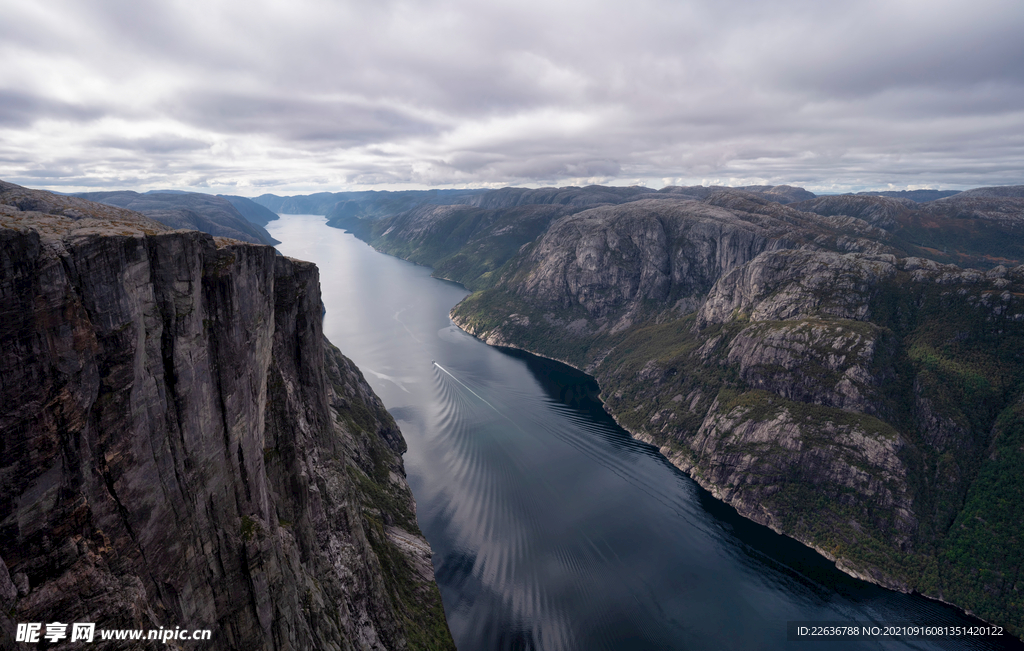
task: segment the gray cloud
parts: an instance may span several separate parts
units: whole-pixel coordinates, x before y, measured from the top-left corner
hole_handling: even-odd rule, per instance
[[[805,0],[690,2],[647,0],[639,3],[439,0],[363,3],[208,0],[200,13],[173,2],[59,1],[10,7],[0,32],[0,179],[45,179],[55,187],[225,187],[235,192],[308,191],[365,186],[675,182],[798,183],[821,190],[924,185],[950,187],[1024,182],[1024,15],[1019,0],[904,0],[827,3]]]
[[[368,106],[356,101],[341,99],[302,98],[201,92],[187,94],[174,100],[170,110],[177,118],[190,125],[219,132],[242,134],[258,133],[275,135],[283,140],[332,147],[347,147],[414,135],[427,135],[437,130],[435,126],[420,117],[386,106]]]
[[[30,94],[11,89],[0,88],[0,127],[15,128],[25,128],[42,119],[66,120],[76,122],[88,122],[99,118],[106,112],[100,107],[89,107],[78,104]]]
[[[174,135],[159,134],[151,136],[135,138],[129,138],[114,136],[96,138],[89,144],[97,148],[107,148],[134,151],[152,155],[171,154],[208,149],[211,143],[195,138],[187,138]]]

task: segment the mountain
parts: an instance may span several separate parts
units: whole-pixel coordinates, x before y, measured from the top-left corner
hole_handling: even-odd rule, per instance
[[[493,209],[517,207],[529,205],[556,205],[578,210],[587,207],[606,204],[616,204],[632,200],[642,195],[653,194],[654,190],[637,186],[625,187],[608,187],[593,185],[584,187],[547,187],[535,189],[509,187],[496,190],[486,191],[465,199],[466,204],[486,209]]]
[[[277,220],[278,215],[250,199],[244,197],[228,195],[216,195],[225,199],[231,203],[234,207],[245,219],[254,224],[264,227],[271,221]]]
[[[849,195],[802,199],[798,188],[781,193],[786,204],[773,200],[772,190],[694,187],[622,195],[596,205],[584,201],[599,190],[551,192],[571,200],[508,208],[511,192],[478,199],[478,206],[419,209],[373,220],[332,219],[383,251],[434,266],[436,274],[476,290],[451,312],[456,324],[490,344],[520,348],[575,365],[598,378],[607,410],[636,437],[657,446],[668,459],[741,514],[814,547],[848,573],[895,589],[918,592],[953,603],[1022,634],[1024,612],[1019,597],[1024,559],[1024,345],[1024,204],[1013,189],[969,192],[922,204],[903,198]]]
[[[30,189],[0,180],[0,210],[7,216],[15,216],[21,213],[34,213],[34,217],[40,220],[41,224],[60,223],[72,228],[84,229],[115,225],[127,228],[140,228],[148,232],[155,232],[167,230],[166,226],[137,212],[106,204],[97,203],[79,198],[75,196]]]
[[[245,218],[227,198],[197,193],[175,192],[146,193],[142,194],[130,191],[77,193],[75,196],[92,201],[129,209],[146,215],[174,229],[190,229],[252,243],[273,245],[278,243],[262,226]]]
[[[760,185],[758,186],[729,187],[721,186],[667,186],[658,191],[659,193],[690,197],[699,200],[703,200],[712,194],[723,190],[744,192],[758,197],[782,204],[813,199],[816,195],[802,188],[786,185],[774,186]]]
[[[1012,198],[1024,198],[1024,185],[1018,185],[1016,186],[1002,186],[978,188],[965,191],[960,194],[964,197]]]
[[[337,210],[350,215],[365,218],[371,218],[412,209],[421,204],[447,205],[460,202],[483,191],[479,190],[427,190],[423,191],[357,191],[281,197],[273,194],[264,194],[252,200],[276,213],[287,214],[310,214],[325,215]]]
[[[818,198],[810,201],[795,203],[789,207],[822,215],[845,215],[858,217],[885,231],[884,238],[901,255],[922,257],[965,267],[988,268],[1000,264],[1013,266],[1024,260],[1024,222],[1020,219],[1024,212],[1024,197],[1009,195],[972,194],[968,191],[932,202],[918,203],[905,199],[843,195]]]
[[[357,368],[323,337],[318,269],[313,265],[277,255],[272,247],[227,240],[196,231],[177,231],[129,210],[0,183],[0,504],[0,646],[12,649],[16,622],[95,622],[98,629],[212,629],[214,649],[354,649],[453,648],[433,576],[429,547],[419,532],[401,457],[406,445],[399,430]],[[148,640],[132,648],[164,648]]]
[[[388,215],[385,203],[355,214],[338,203],[327,215],[329,225],[348,229],[381,250],[434,268],[438,276],[457,281],[473,289],[485,289],[495,273],[523,246],[542,234],[555,219],[596,207],[657,202],[693,201],[753,216],[758,220],[777,219],[776,230],[786,230],[793,223],[796,232],[824,239],[817,244],[844,250],[884,251],[901,257],[918,256],[963,266],[989,267],[1024,259],[1024,239],[1019,238],[1015,218],[1024,208],[1020,197],[973,197],[965,192],[941,201],[925,203],[877,196],[837,195],[790,201],[806,195],[801,188],[753,186],[759,190],[696,186],[665,188],[656,192],[641,188],[589,188],[501,189],[462,199],[464,203],[443,206],[425,203],[414,209]],[[775,200],[782,195],[786,204]]]
[[[253,198],[253,201],[267,208],[275,213],[284,214],[324,214],[340,201],[345,193],[335,193],[323,192],[307,195],[282,197],[271,194],[266,194]]]
[[[922,189],[920,190],[881,191],[858,192],[855,196],[875,196],[904,199],[908,199],[917,202],[928,202],[959,194],[958,191]]]

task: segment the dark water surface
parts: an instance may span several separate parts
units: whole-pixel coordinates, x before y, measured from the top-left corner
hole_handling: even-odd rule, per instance
[[[489,347],[452,326],[447,312],[468,293],[461,286],[429,277],[431,270],[378,253],[346,232],[326,227],[324,217],[287,215],[267,226],[284,254],[319,264],[326,314],[324,328],[329,339],[356,362],[400,425],[409,447],[404,460],[418,507],[419,524],[434,550],[434,566],[451,630],[460,651],[511,649],[670,649],[1003,648],[983,641],[787,642],[788,620],[969,624],[978,624],[952,608],[922,598],[895,593],[852,579],[807,548],[737,516],[734,510],[719,503],[647,445],[629,438],[599,407],[595,382],[571,368],[523,353]]]

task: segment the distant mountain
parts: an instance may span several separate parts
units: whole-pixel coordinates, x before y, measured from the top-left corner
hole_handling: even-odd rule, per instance
[[[273,194],[264,194],[252,200],[278,214],[306,214],[325,215],[339,210],[347,214],[361,218],[372,218],[406,211],[423,204],[446,205],[464,203],[471,197],[487,191],[485,190],[427,190],[423,191],[359,191],[330,193],[326,192],[307,195],[281,197]]]
[[[854,196],[873,196],[906,199],[916,202],[928,202],[959,194],[959,191],[949,190],[940,190],[922,189],[921,190],[879,191],[859,192]]]
[[[920,204],[909,199],[859,195],[835,195],[789,205],[800,210],[833,217],[855,217],[883,230],[882,238],[899,256],[915,256],[960,266],[986,269],[998,265],[1017,265],[1024,262],[1024,199],[1010,194],[990,195],[961,192],[946,198]]]
[[[271,221],[278,219],[278,215],[272,211],[250,199],[245,197],[229,195],[217,195],[217,196],[228,200],[243,217],[252,223],[264,227]]]
[[[529,205],[555,205],[577,210],[598,205],[617,204],[655,193],[652,189],[637,186],[625,187],[611,187],[591,185],[583,187],[546,187],[534,189],[510,187],[494,190],[480,191],[474,196],[465,198],[464,203],[487,209],[508,208]]]
[[[153,233],[167,230],[167,226],[146,216],[114,205],[94,203],[72,195],[36,190],[5,182],[0,180],[0,214],[10,215],[15,211],[26,214],[30,213],[42,224],[48,220],[38,218],[43,215],[51,218],[60,217],[71,220],[81,227],[84,223],[86,228],[94,228],[92,221],[102,222],[109,228],[136,228]],[[53,228],[67,229],[64,225],[54,224]]]
[[[576,186],[531,188],[508,187],[494,190],[480,189],[455,190],[395,191],[364,191],[315,194],[283,197],[271,194],[260,195],[252,200],[278,214],[311,214],[326,215],[331,219],[377,219],[386,218],[424,206],[446,206],[463,205],[490,210],[506,209],[531,205],[563,206],[566,210],[579,210],[600,205],[618,204],[643,198],[658,198],[666,196],[683,196],[701,201],[710,194],[723,188],[719,186],[668,187],[658,190],[638,186],[620,187],[591,185],[582,188]],[[815,198],[814,194],[802,188],[785,185],[777,186],[762,185],[728,189],[742,191],[783,204]]]
[[[266,194],[253,198],[253,201],[267,208],[277,214],[314,214],[323,215],[342,199],[341,195],[346,195],[350,193],[338,193],[322,192],[309,195],[293,196],[280,196],[272,194]]]
[[[759,186],[743,186],[736,189],[753,193],[781,204],[786,204],[815,198],[815,194],[802,188],[793,186],[786,185],[772,186],[763,185]]]
[[[966,197],[975,198],[979,197],[998,198],[1024,198],[1024,185],[1010,186],[985,187],[968,190],[960,193],[960,197]]]
[[[253,243],[273,245],[279,243],[260,225],[249,221],[226,198],[198,193],[166,192],[141,194],[132,191],[78,193],[74,196],[139,212],[171,228],[197,230],[220,236]]]
[[[802,188],[786,185],[775,186],[761,185],[732,187],[720,186],[667,186],[658,191],[661,194],[690,197],[696,200],[703,200],[713,193],[722,190],[739,191],[746,192],[782,204],[786,204],[813,199],[817,195]]]

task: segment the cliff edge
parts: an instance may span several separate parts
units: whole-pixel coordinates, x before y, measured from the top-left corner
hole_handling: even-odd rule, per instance
[[[94,622],[97,629],[210,629],[213,641],[178,641],[180,648],[257,649],[366,649],[453,648],[432,573],[429,547],[418,531],[401,457],[405,445],[399,430],[356,367],[322,336],[318,269],[314,265],[279,256],[271,247],[245,244],[194,231],[172,231],[133,212],[2,183],[0,195],[0,646],[18,649],[13,637],[18,622]],[[159,648],[159,640],[107,643],[110,648]]]

